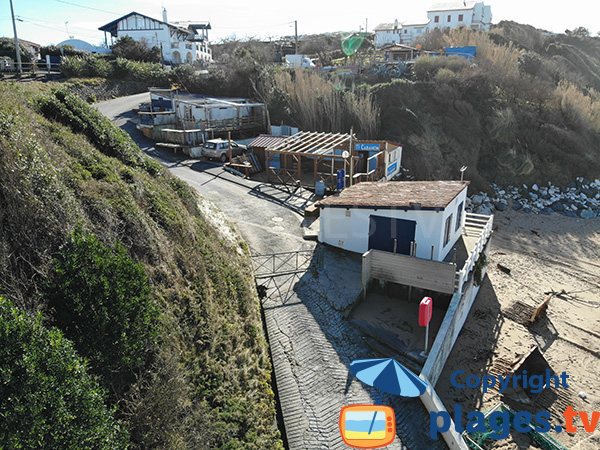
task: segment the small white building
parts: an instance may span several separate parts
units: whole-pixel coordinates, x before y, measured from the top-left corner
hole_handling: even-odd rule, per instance
[[[468,27],[484,31],[489,31],[492,19],[491,6],[486,6],[483,2],[467,1],[461,2],[443,3],[434,4],[427,12],[429,23],[428,30],[438,29],[450,28]]]
[[[408,44],[413,42],[419,37],[428,32],[428,27],[430,22],[428,18],[425,20],[407,21],[402,23],[402,31],[401,35],[402,37],[401,44]]]
[[[388,45],[392,45],[407,44],[413,42],[415,39],[428,31],[429,20],[414,20],[399,22],[397,20],[393,23],[383,23],[374,28],[375,36],[375,46],[378,48]]]
[[[344,190],[338,195],[327,197],[316,204],[320,209],[320,228],[318,240],[332,246],[363,254],[371,249],[403,254],[442,262],[461,236],[464,223],[468,182],[454,181],[398,181],[396,182],[365,182],[357,184]]]
[[[375,46],[377,48],[392,44],[393,45],[402,43],[401,38],[402,25],[397,20],[393,23],[382,23],[378,25],[374,28],[375,38]]]
[[[161,49],[164,61],[176,64],[185,63],[189,64],[212,61],[212,54],[208,44],[208,31],[211,27],[209,22],[168,22],[166,10],[163,10],[163,17],[162,21],[134,12],[128,14],[99,28],[100,30],[105,32],[105,39],[108,47],[107,32],[111,37],[111,42],[124,36],[128,36],[137,41],[143,42],[150,48],[157,46]]]

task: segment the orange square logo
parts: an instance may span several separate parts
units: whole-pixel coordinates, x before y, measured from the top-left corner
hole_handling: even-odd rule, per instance
[[[342,408],[339,421],[340,431],[343,441],[349,446],[361,449],[373,449],[383,447],[388,445],[394,441],[396,433],[394,412],[391,407],[380,405],[350,405]]]

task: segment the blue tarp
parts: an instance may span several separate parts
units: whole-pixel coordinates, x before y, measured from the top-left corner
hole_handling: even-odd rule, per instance
[[[476,46],[469,46],[467,47],[445,47],[446,56],[462,56],[466,58],[470,61],[475,57],[476,53]]]

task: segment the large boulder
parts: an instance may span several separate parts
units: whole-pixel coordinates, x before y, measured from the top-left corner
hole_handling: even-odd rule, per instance
[[[592,219],[596,217],[596,213],[593,210],[589,209],[583,209],[582,211],[581,209],[579,216],[584,219]]]

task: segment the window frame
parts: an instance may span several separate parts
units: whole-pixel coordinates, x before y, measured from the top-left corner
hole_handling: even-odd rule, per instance
[[[452,230],[453,214],[450,214],[446,220],[446,222],[444,228],[444,236],[443,247],[446,247],[450,241],[451,236],[452,234]]]

